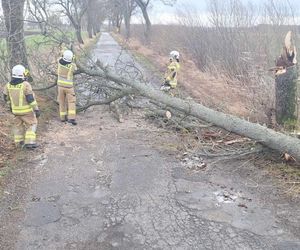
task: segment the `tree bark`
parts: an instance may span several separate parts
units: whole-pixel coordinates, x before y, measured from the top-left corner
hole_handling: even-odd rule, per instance
[[[93,0],[89,0],[88,2],[87,9],[87,27],[88,35],[90,39],[93,38],[93,26],[94,20],[92,19],[95,19],[93,8],[94,2]]]
[[[145,36],[146,42],[149,43],[150,43],[151,37],[151,25],[152,25],[147,11],[146,8],[142,8],[143,17],[144,17],[146,25]]]
[[[77,39],[80,44],[84,44],[84,43],[81,32],[81,25],[76,25],[75,29],[76,31],[76,35]]]
[[[97,35],[95,34],[100,33],[101,29],[101,21],[99,20],[96,22],[94,22],[93,27],[94,35]]]
[[[25,0],[2,0],[2,5],[6,28],[8,33],[7,36],[7,47],[9,60],[9,64],[10,68],[18,64],[21,64],[28,68],[28,63],[25,44],[24,35],[23,17],[24,5]]]
[[[145,38],[147,43],[150,43],[151,35],[151,24],[152,26],[148,13],[147,8],[149,1],[146,3],[145,3],[141,0],[135,0],[140,9],[141,9],[146,26],[145,33]]]
[[[130,16],[126,15],[124,15],[125,26],[126,32],[126,39],[129,39],[131,35],[131,31],[130,20]]]
[[[154,100],[192,116],[196,117],[209,123],[211,123],[226,130],[252,139],[272,149],[290,154],[300,162],[300,140],[296,138],[280,133],[266,127],[246,121],[240,118],[210,109],[193,101],[189,101],[167,95],[161,91],[155,89],[150,85],[132,80],[126,79],[106,70],[98,69],[100,70],[90,70],[79,65],[77,66],[84,72],[91,76],[97,76],[132,87],[137,90],[138,93],[143,96]]]
[[[93,26],[90,20],[89,19],[90,19],[88,16],[88,21],[87,26],[88,35],[90,39],[93,38],[94,33],[93,30]]]
[[[275,80],[276,84],[275,90],[276,92],[276,99],[275,103],[276,119],[277,123],[281,125],[294,123],[297,119],[296,114],[297,99],[296,95],[297,91],[297,84],[298,74],[297,67],[295,64],[294,66],[287,68],[285,73],[277,75]]]
[[[276,118],[277,123],[281,125],[286,125],[291,128],[296,126],[297,119],[297,115],[296,111],[297,105],[297,82],[298,78],[297,59],[297,52],[294,43],[293,39],[293,35],[290,30],[285,36],[284,45],[281,51],[281,55],[277,58],[276,63],[276,78],[275,80],[276,84],[275,88],[276,94],[275,106]]]

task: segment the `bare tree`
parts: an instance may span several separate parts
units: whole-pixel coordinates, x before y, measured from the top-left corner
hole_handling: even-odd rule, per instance
[[[290,8],[289,4],[290,6],[289,0],[284,0],[276,1],[272,0],[268,0],[264,3],[264,6],[263,10],[265,13],[264,17],[266,18],[265,22],[274,25],[284,25],[288,24],[289,20],[292,16],[294,11]]]
[[[121,1],[122,0],[112,0],[108,2],[106,6],[110,13],[109,16],[109,21],[112,26],[116,28],[118,33],[122,32],[121,31],[121,27],[123,19],[123,5]]]
[[[49,21],[49,14],[50,4],[49,0],[27,0],[27,4],[28,10],[30,14],[36,21],[40,29],[42,34],[45,35],[47,34],[47,25]]]
[[[76,36],[79,43],[83,44],[84,43],[81,32],[82,30],[82,19],[87,9],[88,4],[86,0],[59,0],[55,2],[55,3],[63,9],[63,13],[68,17],[76,32]]]
[[[89,37],[90,38],[92,38],[94,34],[95,35],[100,32],[100,27],[106,17],[106,11],[104,1],[98,0],[88,0],[86,16],[87,18],[87,29]]]
[[[125,25],[126,33],[126,38],[129,39],[131,35],[131,19],[133,12],[137,6],[135,1],[133,0],[124,0],[124,8],[123,12]]]
[[[10,68],[17,64],[22,64],[28,67],[28,62],[26,52],[26,48],[24,38],[24,25],[23,21],[24,17],[23,15],[25,0],[2,0],[2,5],[5,22],[5,24],[7,31],[7,45],[9,61]]]
[[[145,27],[146,25],[145,32],[145,38],[147,43],[149,43],[151,39],[151,28],[152,24],[149,16],[148,11],[150,4],[151,0],[134,0],[139,7],[142,12],[143,17],[145,21]],[[160,0],[163,4],[172,6],[173,5],[175,4],[177,0]]]
[[[147,42],[150,42],[151,32],[151,24],[152,26],[148,12],[148,8],[150,1],[151,0],[135,0],[135,1],[141,10],[144,18],[146,27],[145,32],[145,37]]]

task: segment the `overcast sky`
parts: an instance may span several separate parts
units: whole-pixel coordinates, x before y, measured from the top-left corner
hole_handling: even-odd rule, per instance
[[[163,5],[160,0],[153,0],[153,6],[150,12],[150,15],[153,23],[169,23],[176,22],[176,14],[178,11],[180,9],[188,7],[198,12],[204,16],[205,16],[206,11],[207,7],[207,3],[206,5],[207,0],[177,0],[176,4],[172,7]],[[300,9],[300,0],[289,0],[292,5],[296,7],[297,11],[299,11]],[[265,1],[263,0],[241,0],[245,2],[245,3],[250,2],[254,4],[261,4]],[[282,1],[286,1],[284,0],[275,0],[275,3]]]
[[[153,0],[153,6],[150,12],[151,18],[152,16],[153,23],[170,23],[175,22],[175,17],[178,10],[187,6],[192,6],[193,9],[197,9],[197,11],[201,12],[205,12],[206,10],[206,1],[204,0],[177,0],[176,4],[172,7],[173,6],[167,6],[163,4],[158,0]]]

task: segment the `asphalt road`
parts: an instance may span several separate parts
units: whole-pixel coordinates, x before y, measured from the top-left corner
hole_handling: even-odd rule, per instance
[[[203,159],[183,155],[176,149],[182,140],[170,131],[161,130],[150,124],[137,112],[130,114],[122,124],[115,121],[105,107],[96,107],[79,116],[79,125],[74,127],[54,121],[49,126],[49,134],[43,139],[46,143],[45,151],[29,163],[32,167],[32,181],[19,208],[23,213],[16,218],[3,218],[11,212],[0,213],[0,220],[2,233],[8,226],[14,228],[14,234],[2,238],[2,249],[121,249],[289,249],[300,249],[299,216],[299,205],[291,203],[278,195],[271,181],[263,177],[263,171],[253,167],[245,169],[238,161],[225,164],[207,161],[207,168],[195,171],[189,165],[198,165]],[[129,66],[134,60],[124,50],[120,59],[121,48],[108,33],[103,33],[94,51],[93,56],[113,66],[116,60]],[[9,188],[5,194],[12,195]]]

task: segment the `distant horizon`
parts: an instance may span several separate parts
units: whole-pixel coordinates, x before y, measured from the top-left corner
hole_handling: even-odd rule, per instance
[[[196,14],[200,17],[203,22],[208,24],[208,20],[207,3],[206,1],[192,0],[177,0],[175,5],[173,6],[164,5],[160,0],[153,0],[153,4],[151,9],[149,11],[149,15],[153,24],[174,24],[178,23],[178,11],[183,11],[188,10]],[[291,4],[294,7],[295,13],[296,26],[300,24],[300,1],[296,0],[290,0]],[[253,4],[258,6],[262,5],[265,1],[259,0],[251,0],[253,1],[245,0],[241,0],[242,2],[247,3],[249,2]],[[133,23],[139,23],[142,19],[139,14],[138,16],[133,18]]]
[[[300,23],[296,24],[282,24],[278,25],[265,23],[258,23],[250,27],[265,26],[272,26],[285,27],[289,27],[293,26],[298,27],[300,28]],[[152,26],[183,26],[183,24],[177,23],[153,23]],[[142,23],[132,23],[132,25],[145,25]],[[204,26],[206,25],[200,27],[215,28],[212,26]],[[243,26],[238,27],[241,28],[243,28]],[[223,27],[226,28],[231,28],[229,27]],[[249,28],[249,27],[245,27],[245,28]]]

